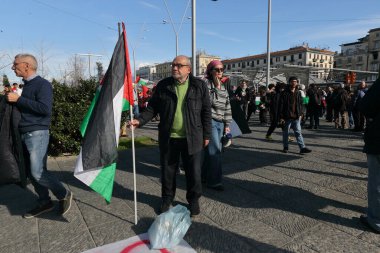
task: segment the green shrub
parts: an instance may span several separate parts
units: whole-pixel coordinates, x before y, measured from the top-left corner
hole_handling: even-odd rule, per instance
[[[53,109],[49,149],[49,155],[57,156],[66,153],[75,154],[79,153],[81,141],[81,135],[79,129],[81,123],[95,94],[95,91],[98,84],[94,79],[89,80],[81,80],[77,86],[69,86],[60,83],[54,80],[52,81],[54,96]]]

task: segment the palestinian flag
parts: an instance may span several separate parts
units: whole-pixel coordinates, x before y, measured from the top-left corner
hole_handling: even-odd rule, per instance
[[[138,84],[142,87],[142,91],[144,99],[147,95],[147,93],[149,89],[147,86],[148,84],[148,80],[140,78],[139,79]]]
[[[100,86],[97,90],[88,112],[81,126],[81,132],[83,136],[82,146],[75,166],[74,176],[104,197],[109,204],[112,194],[117,158],[117,149],[119,138],[121,115],[123,109],[128,108],[133,102],[132,80],[126,36],[125,28],[123,23],[123,31],[117,43],[109,66]]]

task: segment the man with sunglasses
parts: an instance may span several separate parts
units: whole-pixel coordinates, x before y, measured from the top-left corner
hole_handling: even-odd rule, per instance
[[[38,204],[35,208],[24,214],[24,218],[32,218],[54,209],[54,205],[49,195],[50,189],[59,201],[60,214],[64,214],[70,209],[73,196],[54,175],[47,170],[47,153],[49,141],[49,129],[51,120],[53,97],[53,92],[51,83],[36,74],[37,68],[37,62],[34,56],[29,54],[17,54],[15,58],[12,69],[18,77],[22,77],[25,85],[21,96],[15,92],[11,92],[7,94],[7,101],[11,103],[15,103],[21,114],[21,119],[18,126],[24,150],[24,157],[26,161],[26,167],[30,178],[38,197]]]
[[[130,121],[128,126],[137,127],[141,127],[158,114],[160,115],[159,134],[159,142],[162,186],[162,197],[161,212],[167,211],[171,206],[175,196],[176,188],[176,173],[179,163],[179,158],[181,157],[185,171],[187,187],[187,191],[186,198],[189,204],[191,216],[194,217],[200,213],[199,199],[201,195],[201,167],[202,149],[208,145],[211,134],[211,109],[208,89],[204,81],[191,75],[191,63],[188,57],[182,55],[176,57],[173,61],[171,66],[172,76],[162,80],[157,84],[156,89],[151,98],[146,109],[137,118]]]

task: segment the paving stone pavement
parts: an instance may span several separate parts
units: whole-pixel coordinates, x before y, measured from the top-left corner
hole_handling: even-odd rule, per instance
[[[291,143],[288,154],[282,153],[281,134],[278,128],[273,135],[274,141],[264,140],[267,127],[257,125],[256,118],[251,123],[252,133],[233,139],[233,144],[223,153],[223,164],[225,192],[218,192],[205,188],[201,203],[202,214],[192,224],[184,239],[198,252],[300,252],[304,253],[325,252],[380,252],[380,236],[371,232],[361,224],[358,218],[366,209],[366,186],[367,180],[366,157],[361,151],[363,144],[362,135],[344,130],[335,130],[327,123],[323,122],[320,130],[302,130],[306,145],[314,151],[310,154],[300,156],[296,142]],[[133,183],[131,157],[131,151],[120,152],[112,201],[109,205],[98,195],[73,177],[73,168],[76,157],[72,156],[48,158],[48,166],[65,184],[74,194],[74,203],[70,211],[63,217],[51,212],[34,219],[23,219],[21,215],[34,205],[36,198],[30,185],[25,189],[10,185],[0,187],[0,253],[34,252],[39,253],[80,252],[99,246],[121,240],[146,232],[156,216],[160,203],[160,184],[159,153],[157,147],[136,149],[138,214],[139,218],[138,224],[134,225]],[[178,175],[176,202],[186,205],[185,192],[186,187],[184,175]],[[142,135],[157,139],[157,123],[151,123],[135,132],[137,136]]]

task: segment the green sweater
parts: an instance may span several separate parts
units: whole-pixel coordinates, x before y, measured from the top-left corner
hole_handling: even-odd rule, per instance
[[[177,97],[177,105],[173,123],[170,136],[172,138],[186,138],[186,130],[184,122],[184,110],[185,102],[184,104],[186,94],[189,86],[189,81],[188,79],[183,83],[176,83],[175,85],[175,89]]]

